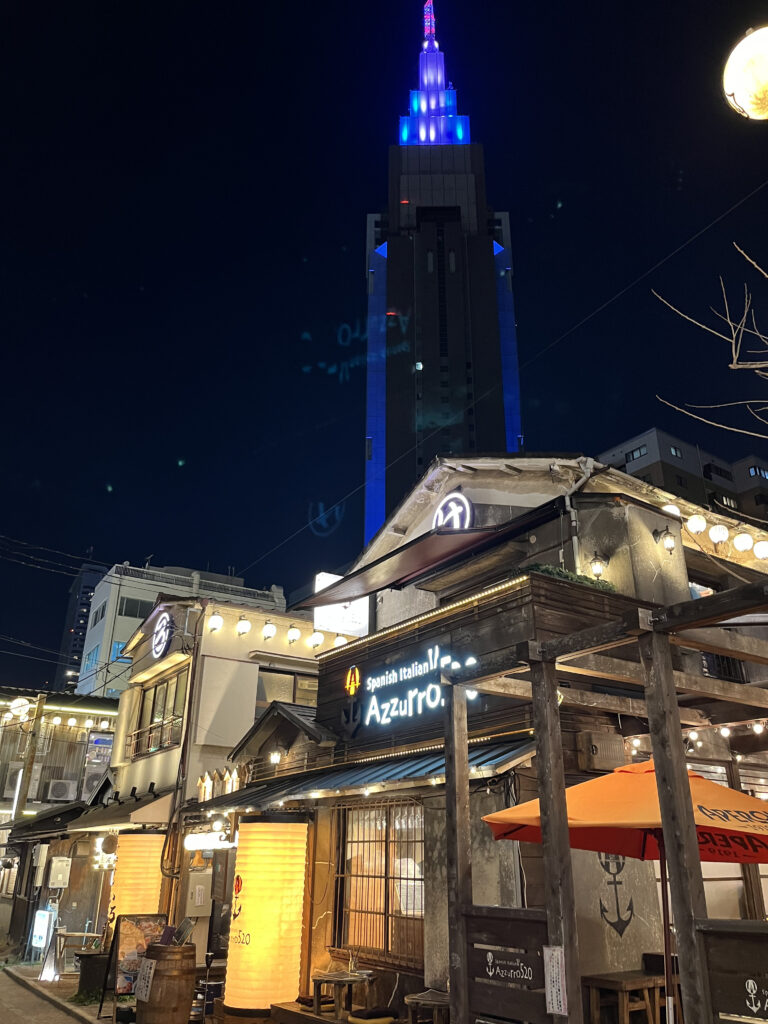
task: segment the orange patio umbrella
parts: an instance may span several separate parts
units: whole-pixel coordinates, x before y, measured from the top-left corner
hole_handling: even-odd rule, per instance
[[[644,860],[660,859],[661,817],[653,760],[619,767],[611,773],[568,788],[566,798],[571,848],[618,854]],[[768,863],[768,804],[743,793],[710,781],[690,770],[688,774],[701,861],[749,863]],[[483,817],[496,837],[536,843],[541,843],[539,800],[534,800]]]
[[[570,844],[572,848],[621,855],[639,859],[660,861],[665,950],[665,968],[668,1022],[674,1019],[668,899],[662,825],[654,763],[649,761],[619,767],[611,773],[568,788],[566,798]],[[768,863],[768,804],[743,793],[707,780],[689,769],[688,775],[701,861],[741,863]],[[533,800],[483,817],[496,838],[538,843],[542,842],[539,800]]]

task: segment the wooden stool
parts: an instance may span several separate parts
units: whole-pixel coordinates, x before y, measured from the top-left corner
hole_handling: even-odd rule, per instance
[[[624,971],[592,975],[582,977],[582,983],[589,991],[590,1017],[590,1024],[600,1024],[600,1011],[602,1006],[610,1005],[617,1006],[618,1014],[618,1024],[630,1024],[630,1013],[645,1011],[647,1024],[660,1024],[660,1006],[659,993],[664,987],[664,976],[657,974],[647,974],[641,971]]]
[[[404,1001],[408,1009],[408,1024],[418,1024],[420,1009],[431,1010],[432,1024],[449,1024],[449,994],[445,992],[430,989],[421,993],[406,995]]]

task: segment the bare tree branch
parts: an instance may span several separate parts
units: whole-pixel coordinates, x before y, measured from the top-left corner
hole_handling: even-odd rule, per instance
[[[722,339],[731,345],[733,340],[732,337],[727,336],[715,330],[685,314],[674,306],[660,295],[656,291],[652,289],[652,294],[675,313],[696,326]]]
[[[768,278],[768,273],[753,260],[734,242],[733,244],[737,251],[760,273],[765,277]]]
[[[695,414],[662,398],[661,396],[657,395],[657,399],[664,404],[688,416],[697,420],[719,428],[734,432],[768,440],[768,434],[762,434],[710,420]]]

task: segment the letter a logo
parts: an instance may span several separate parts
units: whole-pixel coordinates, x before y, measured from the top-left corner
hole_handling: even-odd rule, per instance
[[[348,670],[346,674],[344,686],[345,690],[350,697],[354,696],[360,686],[360,673],[357,666],[351,666]]]

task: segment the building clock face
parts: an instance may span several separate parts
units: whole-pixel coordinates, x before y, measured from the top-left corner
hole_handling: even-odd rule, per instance
[[[164,612],[158,619],[155,626],[152,637],[152,653],[155,659],[163,657],[167,651],[172,637],[172,622],[169,612]]]
[[[432,529],[467,530],[473,525],[473,505],[461,492],[452,492],[442,499],[435,512],[432,525]]]

